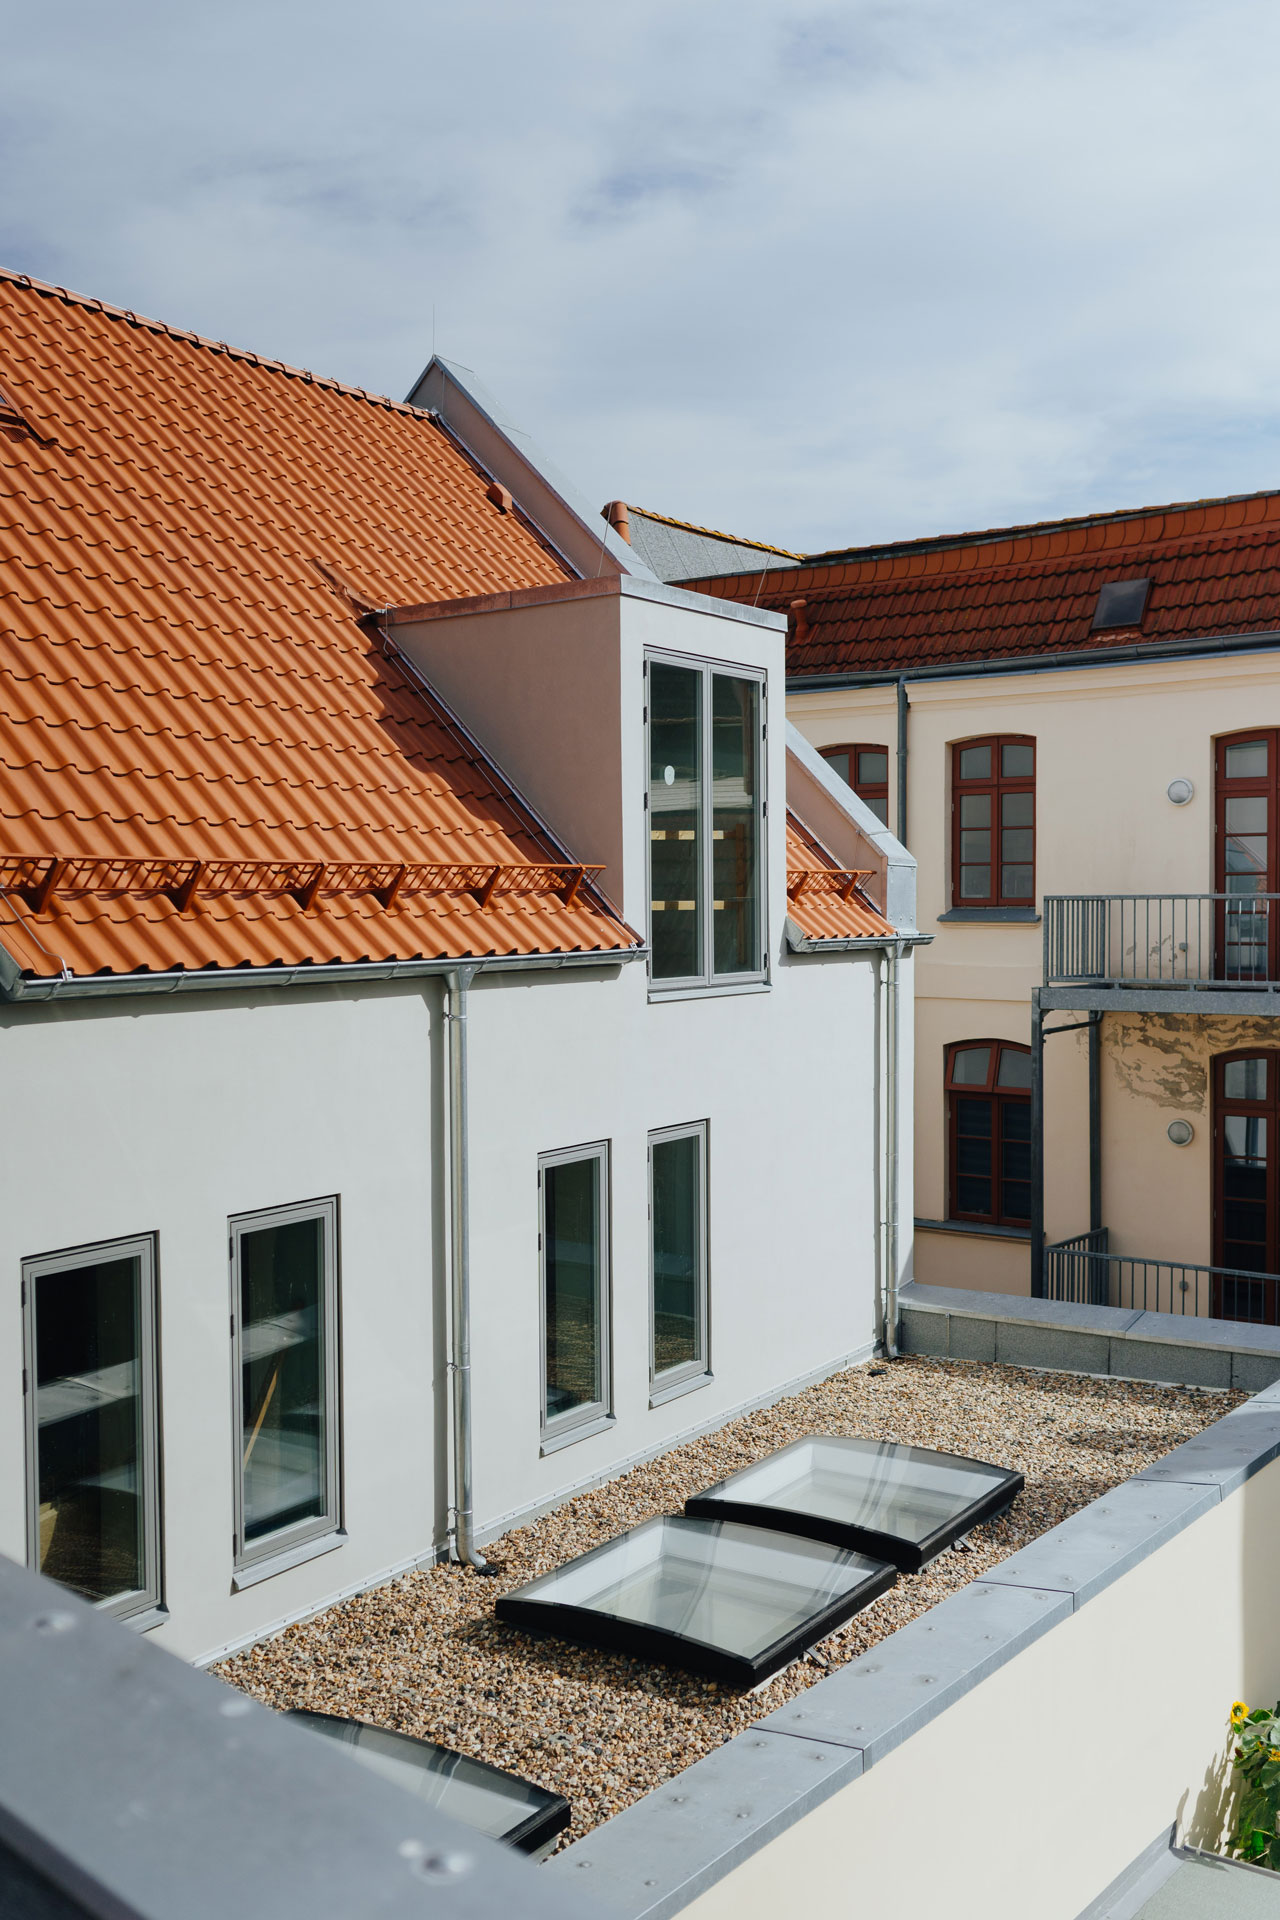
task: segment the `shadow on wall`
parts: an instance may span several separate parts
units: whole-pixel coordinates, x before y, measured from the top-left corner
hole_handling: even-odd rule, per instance
[[[1277,1526],[1276,1497],[1271,1488],[1274,1469],[1251,1477],[1239,1494],[1243,1509],[1240,1544],[1242,1612],[1240,1624],[1240,1697],[1251,1707],[1272,1706],[1280,1697],[1280,1530]],[[1236,1799],[1231,1763],[1234,1741],[1229,1725],[1230,1700],[1221,1701],[1222,1737],[1219,1750],[1206,1768],[1199,1791],[1188,1811],[1189,1792],[1178,1807],[1179,1830],[1189,1844],[1214,1852],[1224,1851]],[[1194,1658],[1195,1647],[1188,1647],[1188,1658]]]

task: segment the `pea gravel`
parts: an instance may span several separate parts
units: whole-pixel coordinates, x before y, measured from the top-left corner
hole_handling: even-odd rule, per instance
[[[276,1707],[306,1707],[416,1734],[500,1766],[567,1796],[574,1811],[566,1841],[580,1837],[823,1676],[817,1659],[802,1660],[751,1696],[669,1668],[522,1634],[494,1619],[496,1597],[654,1515],[680,1511],[687,1496],[807,1433],[862,1435],[954,1451],[1020,1470],[1027,1487],[1004,1516],[973,1530],[967,1550],[947,1550],[917,1576],[908,1575],[817,1651],[830,1668],[852,1659],[1248,1397],[979,1364],[905,1358],[850,1369],[635,1469],[494,1542],[485,1552],[501,1569],[494,1578],[446,1564],[421,1570],[337,1606],[221,1663],[219,1676]]]

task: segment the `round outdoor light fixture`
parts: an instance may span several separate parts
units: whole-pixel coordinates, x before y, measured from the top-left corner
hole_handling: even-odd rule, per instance
[[[1177,1119],[1169,1123],[1167,1130],[1167,1135],[1170,1141],[1176,1146],[1182,1147],[1188,1145],[1194,1137],[1194,1129],[1191,1123],[1184,1119]]]
[[[674,784],[675,778],[675,770],[673,765],[665,765],[663,775],[664,782],[669,786]]]
[[[1193,782],[1189,778],[1183,777],[1177,777],[1167,787],[1167,797],[1174,805],[1182,806],[1190,802],[1194,795],[1195,790]]]

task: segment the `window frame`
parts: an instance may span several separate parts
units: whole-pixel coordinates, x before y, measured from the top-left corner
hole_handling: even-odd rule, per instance
[[[605,1139],[541,1153],[538,1157],[537,1184],[538,1195],[539,1425],[541,1451],[545,1453],[593,1434],[613,1423],[612,1336],[612,1168],[611,1141]],[[594,1159],[599,1165],[599,1237],[596,1303],[599,1349],[597,1356],[598,1397],[593,1402],[547,1417],[547,1274],[546,1171],[557,1166],[574,1164]]]
[[[340,1534],[343,1530],[340,1251],[338,1197],[334,1195],[233,1215],[228,1218],[228,1250],[231,1302],[232,1428],[233,1446],[233,1565],[236,1573],[249,1573],[267,1563],[307,1557],[305,1550],[316,1542]],[[239,1244],[245,1233],[318,1219],[323,1223],[323,1283],[322,1369],[326,1396],[323,1455],[325,1478],[324,1513],[290,1524],[248,1543],[245,1538],[243,1457],[244,1453],[243,1356]]]
[[[36,1420],[37,1376],[36,1283],[41,1276],[108,1260],[139,1259],[138,1328],[142,1438],[139,1466],[142,1489],[143,1550],[146,1579],[143,1587],[109,1599],[87,1603],[116,1618],[144,1625],[148,1615],[164,1612],[159,1341],[159,1272],[158,1235],[153,1232],[99,1241],[22,1259],[20,1301],[23,1320],[23,1383],[25,1447],[26,1549],[28,1567],[39,1572],[39,1438]]]
[[[1267,865],[1259,895],[1266,896],[1280,891],[1280,844],[1276,833],[1280,823],[1280,728],[1260,726],[1214,737],[1214,891],[1242,902],[1254,896],[1247,891],[1232,889],[1227,868],[1228,840],[1228,806],[1232,799],[1262,798],[1266,806]],[[1234,914],[1223,899],[1215,905],[1215,951],[1219,975],[1244,981],[1265,976],[1238,967],[1239,937],[1248,911],[1242,908]],[[1263,775],[1229,776],[1227,770],[1228,750],[1254,744],[1266,746],[1268,771]],[[1266,979],[1275,979],[1280,971],[1280,914],[1266,907]],[[1232,921],[1236,936],[1236,953],[1232,954]]]
[[[650,1131],[648,1135],[647,1178],[649,1303],[649,1401],[651,1408],[712,1380],[710,1349],[710,1275],[709,1120],[703,1120]],[[695,1137],[699,1143],[698,1167],[699,1171],[698,1214],[699,1248],[697,1287],[698,1351],[694,1359],[657,1371],[657,1287],[655,1267],[654,1196],[654,1145]]]
[[[1002,1205],[1004,1176],[1001,1153],[1004,1142],[1002,1109],[1004,1104],[1030,1106],[1031,1089],[1001,1088],[997,1083],[1003,1051],[1030,1057],[1031,1046],[1003,1039],[977,1036],[947,1043],[944,1050],[944,1096],[946,1103],[947,1152],[947,1220],[1030,1231],[1029,1217],[1006,1216]],[[993,1161],[991,1174],[993,1209],[989,1212],[961,1211],[957,1206],[959,1133],[956,1100],[963,1097],[985,1099],[993,1102],[992,1131]],[[991,1049],[986,1082],[953,1084],[953,1062],[958,1054],[983,1047]]]
[[[645,650],[643,665],[645,738],[644,797],[646,869],[646,922],[649,948],[648,987],[650,999],[757,990],[770,986],[768,822],[768,673],[766,669],[654,648]],[[654,664],[682,669],[701,676],[700,779],[701,882],[703,902],[711,905],[702,915],[702,970],[683,976],[655,976],[653,969],[653,836],[650,776],[653,757],[650,666]],[[714,711],[713,684],[715,677],[755,682],[759,690],[756,739],[758,777],[755,813],[757,844],[757,968],[729,973],[715,972],[713,811],[714,807],[713,746]]]
[[[1003,910],[1034,910],[1037,896],[1038,810],[1036,800],[1038,773],[1037,737],[1020,734],[999,734],[976,736],[951,742],[951,909],[960,911]],[[1008,863],[1031,866],[1031,889],[1027,895],[1005,896],[999,884],[1003,863],[1001,858],[1002,796],[1025,791],[1032,796],[1032,846],[1030,862]],[[986,896],[962,896],[961,823],[961,798],[982,793],[991,795],[991,888]],[[989,779],[965,780],[960,776],[961,754],[985,746],[991,748],[993,771]],[[1002,748],[1013,745],[1031,747],[1034,765],[1030,776],[1005,776],[1002,771]]]
[[[1213,1275],[1210,1305],[1214,1318],[1240,1319],[1245,1324],[1276,1324],[1280,1317],[1280,1288],[1266,1284],[1280,1268],[1280,1164],[1275,1150],[1280,1143],[1280,1048],[1256,1045],[1214,1053],[1210,1063],[1212,1142],[1211,1167],[1212,1193],[1212,1264],[1223,1271]],[[1226,1276],[1238,1274],[1250,1275],[1252,1270],[1235,1267],[1226,1260],[1226,1119],[1230,1117],[1259,1118],[1270,1127],[1265,1160],[1264,1230],[1267,1253],[1276,1257],[1274,1265],[1258,1271],[1256,1280],[1246,1277],[1243,1282]],[[1263,1058],[1267,1064],[1267,1096],[1257,1101],[1227,1095],[1225,1085],[1226,1068],[1235,1062]],[[1245,1316],[1226,1308],[1239,1309],[1243,1289],[1258,1287],[1262,1314]]]
[[[848,754],[855,777],[848,782],[852,790],[869,805],[878,800],[883,800],[885,811],[883,824],[888,826],[889,801],[889,771],[893,756],[891,748],[885,743],[869,741],[832,743],[818,749],[820,756],[829,760],[834,754]],[[886,776],[883,782],[861,782],[857,777],[859,755],[864,752],[884,753],[886,762]]]

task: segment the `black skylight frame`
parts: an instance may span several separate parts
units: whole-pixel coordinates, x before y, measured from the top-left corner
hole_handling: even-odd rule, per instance
[[[1109,582],[1100,587],[1092,624],[1092,631],[1140,626],[1143,618],[1151,584],[1150,577]]]
[[[914,1573],[979,1524],[1003,1512],[1025,1487],[1022,1473],[966,1457],[893,1442],[857,1439],[846,1436],[815,1435],[807,1437],[728,1477],[686,1502],[685,1513],[692,1517],[729,1520],[787,1533],[856,1551],[888,1562],[902,1572]],[[989,1493],[960,1506],[951,1518],[918,1539],[790,1507],[754,1502],[747,1497],[749,1480],[771,1466],[819,1443],[849,1448],[850,1457],[892,1459],[896,1456],[924,1455],[932,1462],[997,1476]]]
[[[355,1729],[359,1734],[376,1736],[369,1746],[382,1745],[391,1756],[425,1773],[441,1775],[518,1807],[518,1799],[509,1790],[514,1787],[536,1803],[529,1812],[496,1835],[488,1829],[489,1837],[528,1855],[545,1854],[571,1822],[571,1804],[566,1798],[510,1772],[425,1739],[340,1716],[318,1713],[308,1709],[285,1709],[286,1716],[302,1724],[317,1737],[328,1738],[347,1746],[356,1764],[369,1765],[360,1740],[352,1740],[346,1730]],[[465,1825],[472,1825],[446,1803],[439,1810]]]
[[[844,1561],[861,1563],[864,1572],[838,1598],[828,1601],[754,1654],[743,1654],[698,1638],[591,1607],[539,1597],[538,1589],[553,1591],[558,1577],[617,1552],[626,1542],[655,1529],[711,1531],[739,1549],[756,1544],[767,1550],[829,1547],[831,1543],[807,1539],[802,1542],[785,1530],[739,1525],[716,1514],[710,1521],[686,1515],[664,1515],[646,1522],[496,1600],[497,1618],[534,1634],[547,1635],[703,1675],[742,1690],[761,1685],[841,1627],[896,1583],[897,1569],[858,1550],[834,1548],[837,1559],[826,1561],[829,1569]]]

